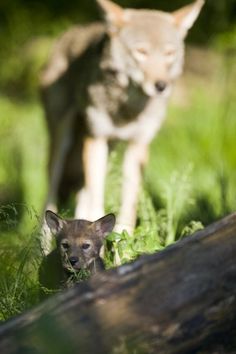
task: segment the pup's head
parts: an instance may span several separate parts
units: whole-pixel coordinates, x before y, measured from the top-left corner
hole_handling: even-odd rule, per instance
[[[97,259],[99,258],[99,253],[103,244],[104,238],[112,231],[115,224],[115,217],[113,214],[109,214],[93,222],[85,220],[66,220],[49,210],[47,210],[45,216],[47,224],[51,231],[55,236],[58,250],[60,253],[63,268],[67,271],[74,269],[76,271],[83,269],[88,269],[91,264]]]
[[[183,43],[188,31],[192,26],[199,14],[205,0],[196,0],[194,3],[172,13],[168,13],[154,10],[148,10],[124,9],[109,0],[97,0],[105,16],[108,34],[110,37],[110,52],[111,58],[110,63],[106,62],[104,65],[117,72],[122,82],[127,84],[130,81],[137,85],[141,86],[146,95],[151,96],[158,94],[167,94],[172,82],[182,73],[183,59]]]

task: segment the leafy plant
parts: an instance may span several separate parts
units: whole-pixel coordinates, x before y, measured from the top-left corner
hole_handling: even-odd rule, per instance
[[[121,234],[113,232],[106,238],[105,257],[105,261],[108,268],[114,266],[132,261],[142,254],[154,253],[175,242],[178,237],[185,237],[190,234],[203,228],[201,221],[192,221],[178,232],[178,228],[181,218],[187,209],[193,202],[190,196],[189,169],[183,174],[179,176],[176,172],[173,174],[170,181],[164,183],[163,194],[164,207],[156,212],[150,196],[147,191],[143,188],[141,192],[138,214],[139,218],[139,225],[131,236],[125,230]]]

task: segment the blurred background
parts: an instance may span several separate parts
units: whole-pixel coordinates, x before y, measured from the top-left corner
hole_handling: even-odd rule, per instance
[[[172,242],[196,226],[205,225],[231,212],[236,210],[236,22],[236,0],[207,0],[202,12],[188,36],[185,71],[183,76],[176,86],[166,122],[159,134],[152,144],[149,164],[146,171],[139,206],[139,222],[142,234],[153,234],[155,238],[158,230],[159,244],[163,246]],[[30,238],[40,216],[47,188],[47,176],[46,171],[48,138],[39,96],[38,81],[40,71],[47,59],[55,38],[73,24],[84,23],[100,19],[100,15],[95,0],[80,0],[76,1],[60,0],[0,0],[0,234],[1,256],[6,255],[4,264],[11,267],[15,260],[10,263],[8,250],[13,244],[20,248],[24,242]],[[122,146],[112,153],[109,164],[109,176],[107,184],[106,209],[115,213],[118,209],[120,175],[117,166],[120,162],[123,148]],[[116,0],[123,7],[159,9],[171,12],[190,2],[186,0]],[[0,285],[0,292],[9,293],[9,284]],[[148,250],[140,246],[140,253]],[[63,211],[71,215],[71,207],[68,211]],[[17,313],[18,309],[13,309],[11,313]],[[150,249],[158,249],[156,245]],[[5,277],[9,278],[9,271]]]
[[[236,204],[235,197],[236,158],[235,153],[236,115],[235,98],[236,0],[207,0],[202,12],[187,39],[187,48],[185,74],[176,87],[166,124],[152,146],[150,163],[145,176],[145,187],[155,209],[167,207],[168,197],[162,192],[171,185],[171,180],[186,178],[185,188],[189,191],[166,191],[173,194],[171,203],[179,204],[179,213],[181,203],[176,201],[175,193],[181,193],[181,198],[192,201],[188,207],[183,200],[183,221],[186,214],[188,219],[199,219],[205,224],[235,209]],[[25,229],[25,224],[21,222],[27,209],[34,210],[33,214],[40,215],[46,191],[47,137],[43,115],[39,97],[38,82],[40,71],[46,61],[55,38],[73,24],[98,20],[100,16],[95,0],[80,0],[76,2],[61,0],[34,1],[30,0],[1,0],[0,7],[0,204],[0,219],[2,228],[8,227],[12,216],[17,215],[17,226],[21,225]],[[171,12],[189,2],[185,0],[174,0],[170,1],[160,0],[118,0],[119,4],[125,7],[162,9]],[[108,185],[107,209],[117,209],[116,203],[109,196],[109,188],[119,185],[117,173],[113,171],[111,162],[111,180]],[[173,181],[175,187],[179,184]]]

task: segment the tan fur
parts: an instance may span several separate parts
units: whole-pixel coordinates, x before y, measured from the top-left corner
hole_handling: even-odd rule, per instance
[[[127,141],[128,145],[123,164],[123,182],[121,208],[117,227],[120,231],[125,228],[132,232],[135,225],[137,200],[142,168],[146,162],[148,153],[148,146],[164,121],[168,100],[174,82],[182,72],[184,52],[184,38],[200,12],[204,1],[200,0],[173,13],[151,10],[124,9],[108,0],[97,0],[106,20],[104,24],[95,24],[85,27],[74,27],[61,37],[56,44],[51,57],[42,75],[41,84],[43,101],[50,134],[50,177],[49,190],[46,206],[51,205],[56,208],[58,197],[68,197],[71,190],[75,191],[77,196],[76,217],[84,217],[89,220],[100,217],[104,211],[104,203],[103,199],[108,148],[107,144],[110,139],[119,139]]]

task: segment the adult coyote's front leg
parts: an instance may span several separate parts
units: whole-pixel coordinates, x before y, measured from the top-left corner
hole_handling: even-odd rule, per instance
[[[85,179],[85,184],[83,188],[76,194],[77,202],[75,216],[77,218],[81,218],[90,220],[94,220],[103,216],[104,214],[104,191],[106,172],[107,167],[108,147],[107,142],[105,138],[95,138],[89,137],[85,140],[83,150],[83,163]]]
[[[54,140],[51,143],[49,174],[49,182],[48,193],[44,207],[44,212],[49,209],[55,212],[57,211],[57,207],[59,186],[64,168],[65,159],[70,146],[71,138],[70,140],[72,125],[73,117],[73,113],[69,112],[62,121],[59,126],[55,126]],[[51,246],[52,236],[45,222],[43,222],[41,242],[41,248],[46,256],[51,250]]]
[[[71,138],[75,113],[71,109],[63,118],[59,123],[55,123],[51,138],[50,152],[49,175],[49,184],[48,193],[45,205],[45,210],[49,209],[55,212],[57,211],[58,194],[59,190],[59,186],[61,179],[65,166],[65,159],[71,144]]]
[[[136,221],[136,215],[138,196],[140,186],[142,177],[142,167],[146,164],[148,155],[148,146],[145,144],[135,142],[131,142],[128,146],[125,155],[123,165],[123,175],[122,194],[121,207],[116,228],[116,231],[120,232],[125,229],[131,234],[134,229]]]

